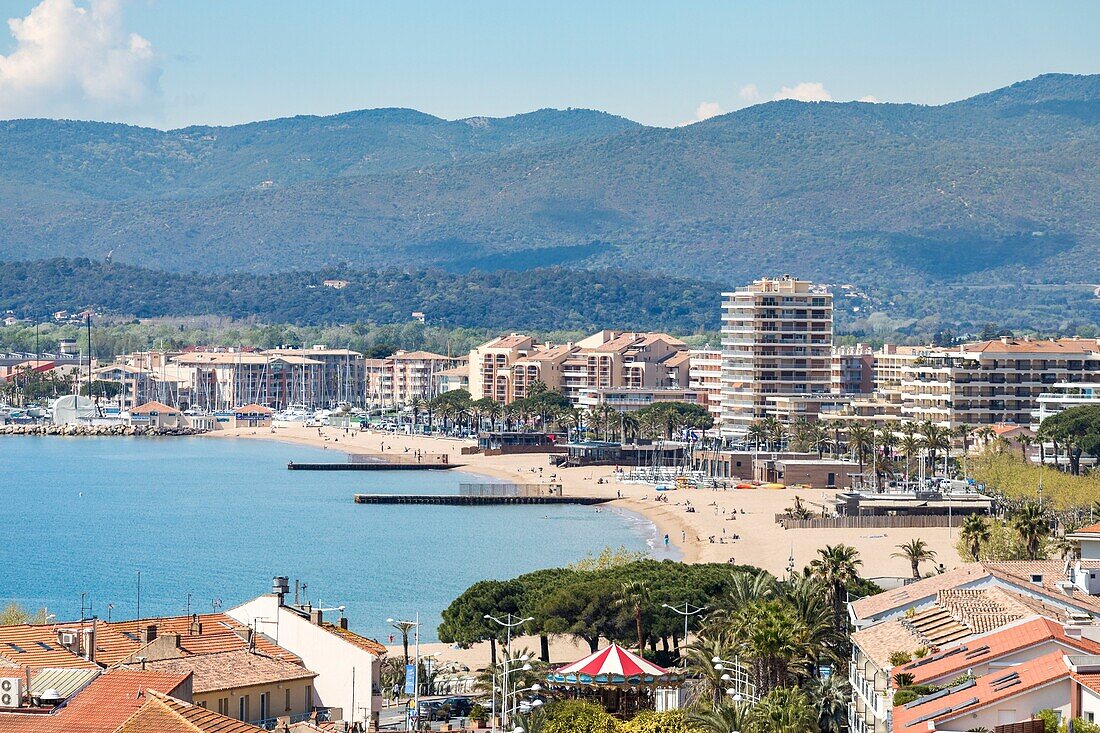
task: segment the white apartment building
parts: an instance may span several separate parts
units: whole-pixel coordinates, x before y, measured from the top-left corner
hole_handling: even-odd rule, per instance
[[[831,391],[836,394],[847,395],[870,394],[874,388],[875,357],[871,347],[865,344],[837,346],[833,351],[831,362]]]
[[[1095,383],[1100,381],[1100,340],[1069,338],[1054,340],[1003,337],[999,339],[944,348],[928,348],[904,367],[901,385],[903,419],[919,421],[930,420],[945,427],[990,425],[1000,423],[1030,425],[1041,394],[1058,384],[1073,383]]]
[[[699,395],[700,401],[706,404],[709,412],[715,421],[715,425],[719,425],[722,417],[722,404],[721,400],[722,384],[722,352],[717,349],[705,348],[689,351],[688,387]]]
[[[1072,407],[1085,406],[1100,406],[1100,383],[1084,382],[1059,382],[1047,388],[1036,398],[1037,408],[1032,414],[1031,430],[1037,431],[1043,420]]]
[[[874,353],[873,360],[874,364],[873,381],[874,390],[884,401],[900,404],[902,391],[901,387],[904,370],[928,347],[900,346],[892,344],[884,344],[880,350]]]
[[[830,392],[831,386],[831,368],[833,327],[832,294],[805,281],[785,276],[778,279],[762,279],[734,292],[723,293],[722,312],[722,432],[728,435],[743,435],[752,422],[766,415],[766,397],[774,395],[805,395]]]

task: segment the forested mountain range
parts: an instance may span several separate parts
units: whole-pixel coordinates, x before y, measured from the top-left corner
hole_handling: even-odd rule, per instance
[[[0,259],[17,260],[80,256],[169,270],[211,273],[317,270],[327,267],[467,271],[564,265],[671,274],[734,285],[755,277],[786,272],[818,280],[887,287],[910,299],[924,292],[955,292],[960,285],[1100,283],[1100,77],[1051,74],[947,105],[770,102],[676,129],[650,128],[611,115],[584,110],[547,110],[505,119],[443,120],[409,110],[369,110],[328,117],[298,117],[231,127],[197,127],[168,131],[84,122],[22,120],[0,123]]]

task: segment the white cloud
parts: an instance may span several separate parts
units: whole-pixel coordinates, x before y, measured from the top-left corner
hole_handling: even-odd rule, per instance
[[[856,100],[860,102],[873,103],[878,103],[879,101],[875,96],[871,95],[867,95]]]
[[[724,111],[718,102],[701,102],[697,108],[695,118],[680,123],[678,126],[682,127],[696,123],[724,113]]]
[[[749,104],[754,104],[762,100],[762,96],[758,88],[755,84],[749,84],[742,87],[739,91],[739,96],[741,100]]]
[[[773,96],[773,100],[790,99],[807,102],[832,101],[831,95],[820,82],[801,82],[793,87],[781,87],[780,91]]]
[[[89,0],[86,8],[70,0],[42,0],[26,17],[9,19],[8,26],[15,43],[14,50],[6,56],[0,54],[0,118],[35,117],[63,117],[117,120],[148,112],[158,103],[159,60],[148,40],[123,28],[121,8],[116,0]]]
[[[717,102],[701,102],[696,111],[696,120],[699,121],[705,120],[718,115],[723,114],[724,111]]]

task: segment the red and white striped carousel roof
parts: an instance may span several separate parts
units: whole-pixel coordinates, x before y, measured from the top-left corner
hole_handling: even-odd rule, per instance
[[[612,645],[555,671],[555,675],[582,675],[594,677],[601,675],[619,675],[625,677],[644,675],[655,677],[669,675],[669,671],[642,658],[613,643]]]

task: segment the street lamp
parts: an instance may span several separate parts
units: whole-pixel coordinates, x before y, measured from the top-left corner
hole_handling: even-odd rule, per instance
[[[708,609],[708,606],[694,607],[694,610],[690,610],[693,608],[686,600],[683,605],[684,609],[682,611],[675,606],[663,602],[661,607],[669,609],[684,617],[684,644],[687,645],[688,628],[689,618]]]
[[[529,663],[529,656],[525,654],[516,659],[506,659],[499,666],[503,667],[501,687],[502,702],[501,706],[502,710],[501,721],[502,727],[506,727],[510,717],[509,704],[508,706],[509,694],[509,675],[517,670],[510,667],[510,663],[522,663],[521,671],[529,671],[533,668]],[[495,684],[493,690],[495,697]],[[495,732],[495,724],[493,729]]]
[[[723,659],[715,655],[711,661],[715,670],[724,672],[728,669],[732,674],[726,673],[721,676],[720,681],[732,683],[732,686],[725,690],[726,694],[730,696],[734,702],[740,702],[746,699],[752,701],[756,700],[755,686],[749,681],[747,673],[742,665],[736,659],[732,661]]]
[[[507,613],[503,619],[497,617],[491,614],[484,614],[483,619],[490,620],[507,629],[506,638],[506,653],[509,658],[511,655],[510,645],[511,637],[511,630],[535,619],[532,617],[521,618],[511,613]]]
[[[413,715],[419,725],[419,695],[420,691],[419,678],[420,657],[419,634],[420,620],[418,610],[414,621],[396,620],[393,618],[388,618],[386,623],[395,624],[401,624],[415,629],[414,635],[415,649],[414,684],[414,700]],[[406,729],[410,729],[411,719],[406,718]]]

